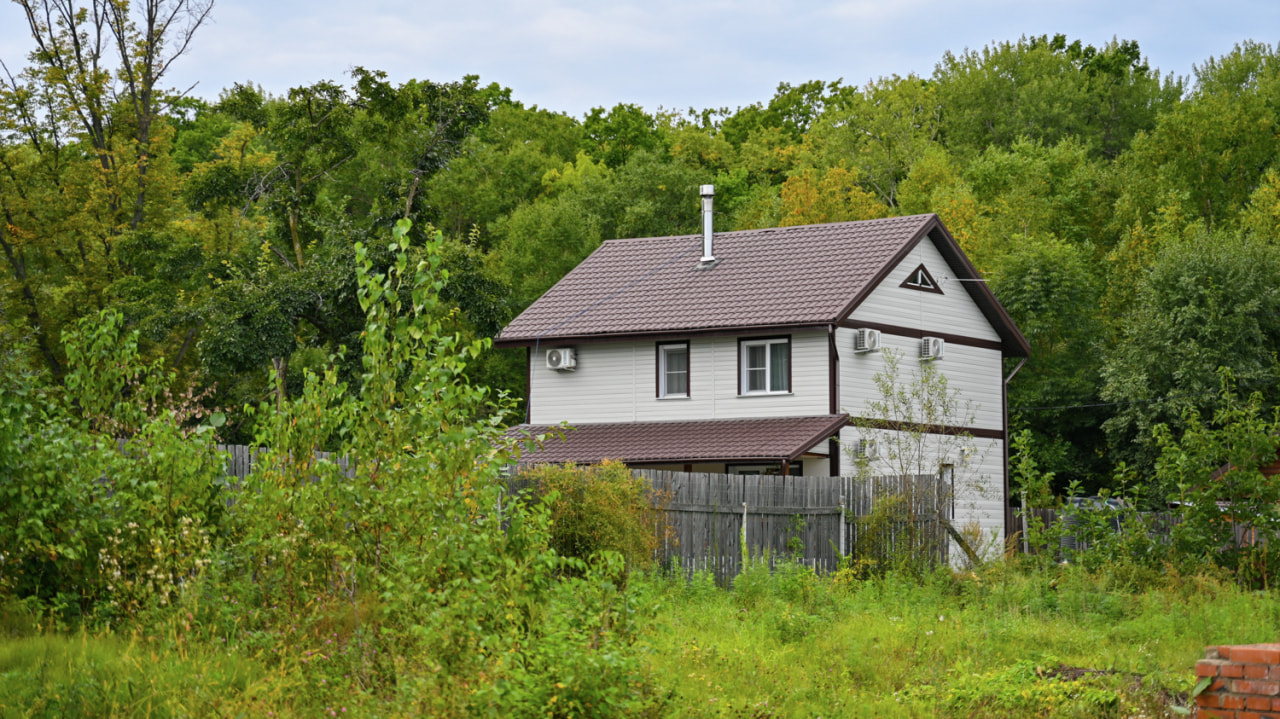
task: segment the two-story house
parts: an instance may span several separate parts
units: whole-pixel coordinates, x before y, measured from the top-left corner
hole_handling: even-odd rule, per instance
[[[914,427],[936,437],[965,436],[978,466],[969,468],[980,486],[956,490],[956,518],[1002,534],[1008,491],[1004,357],[1027,357],[1029,345],[936,215],[721,233],[711,232],[711,187],[704,186],[704,234],[607,241],[500,332],[495,345],[528,348],[528,424],[520,428],[537,434],[562,421],[576,428],[521,459],[531,463],[593,463],[609,457],[637,466],[701,472],[835,475],[852,472],[847,450],[858,443],[860,430],[849,425],[879,395],[874,381],[891,349],[908,374],[913,363],[932,362],[971,407],[968,425]]]

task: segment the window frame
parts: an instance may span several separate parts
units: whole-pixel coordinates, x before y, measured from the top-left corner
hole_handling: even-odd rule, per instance
[[[792,394],[794,357],[792,349],[792,335],[777,335],[778,336],[742,337],[738,338],[738,396],[743,397]],[[749,391],[748,370],[746,363],[747,356],[743,349],[752,346],[764,346],[768,348],[775,344],[785,344],[787,348],[787,365],[786,388],[779,390],[768,389]],[[766,361],[765,368],[766,384],[772,376],[772,357],[770,349],[766,349],[765,356]]]
[[[680,341],[665,341],[655,343],[655,398],[660,399],[687,399],[692,397],[691,372],[691,344],[689,340]],[[686,357],[686,367],[685,371],[686,383],[686,390],[683,394],[671,393],[667,392],[666,383],[666,350],[673,348],[684,348]]]

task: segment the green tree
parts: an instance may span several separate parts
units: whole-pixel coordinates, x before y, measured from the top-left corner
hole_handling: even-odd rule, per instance
[[[1119,320],[1119,337],[1104,353],[1102,398],[1119,404],[1104,425],[1112,457],[1140,469],[1152,467],[1158,450],[1151,430],[1158,424],[1166,424],[1176,437],[1182,433],[1184,413],[1190,409],[1210,415],[1217,405],[1217,369],[1225,366],[1247,391],[1260,391],[1271,402],[1277,395],[1277,360],[1273,349],[1280,340],[1280,251],[1269,241],[1248,236],[1202,232],[1187,238],[1165,239],[1136,295],[1133,308]]]
[[[933,76],[943,109],[942,141],[955,153],[969,156],[993,145],[1006,149],[1023,136],[1052,146],[1073,135],[1098,156],[1115,157],[1125,150],[1138,132],[1150,129],[1161,111],[1178,102],[1183,90],[1181,80],[1162,77],[1145,62],[1135,41],[1113,41],[1100,49],[1057,35],[1023,38],[956,55],[946,51]]]
[[[24,324],[34,333],[35,344],[46,367],[56,376],[64,372],[57,339],[63,327],[111,303],[119,281],[128,284],[123,293],[160,292],[158,303],[173,303],[178,288],[134,265],[140,253],[119,251],[121,243],[168,243],[173,235],[161,234],[172,217],[176,178],[169,155],[174,130],[164,115],[178,95],[164,87],[166,75],[207,18],[212,4],[206,0],[147,0],[135,3],[94,0],[86,4],[48,0],[22,0],[21,5],[35,49],[26,68],[17,77],[7,71],[0,82],[0,243],[8,268],[2,289],[21,306]]]
[[[1079,407],[1099,403],[1101,361],[1097,349],[1105,332],[1099,309],[1099,284],[1090,266],[1090,249],[1057,239],[1032,236],[1024,240],[996,263],[991,272],[991,288],[1030,343],[1031,353],[1027,363],[1009,387],[1008,400],[1012,424],[1030,430],[1024,448],[1038,467],[1056,477],[1059,490],[1075,481],[1094,491],[1107,471],[1095,449],[1106,441],[1099,428],[1108,415],[1101,409]]]

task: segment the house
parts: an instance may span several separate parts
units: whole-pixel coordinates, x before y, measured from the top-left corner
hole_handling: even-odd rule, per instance
[[[969,424],[904,427],[889,417],[885,427],[924,431],[928,438],[966,437],[975,487],[956,490],[956,518],[1002,534],[1008,494],[1004,358],[1026,358],[1029,345],[935,214],[806,226],[712,233],[712,187],[703,186],[704,230],[702,235],[608,240],[500,332],[496,346],[528,348],[528,424],[514,429],[540,433],[564,421],[576,429],[548,442],[521,461],[590,463],[613,457],[635,466],[700,472],[835,475],[852,473],[848,450],[875,451],[849,419],[863,416],[888,352],[897,354],[903,371],[930,361],[973,407]]]

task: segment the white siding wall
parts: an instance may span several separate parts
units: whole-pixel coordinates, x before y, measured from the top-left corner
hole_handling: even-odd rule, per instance
[[[1002,379],[1002,356],[1001,351],[947,343],[944,358],[932,360],[933,366],[947,378],[948,389],[959,393],[960,410],[957,416],[946,424],[977,428],[998,430],[1003,428]],[[835,336],[839,354],[839,410],[854,416],[867,416],[867,400],[880,400],[880,395],[874,377],[885,370],[885,352],[895,352],[899,359],[899,384],[909,384],[918,378],[921,364],[918,358],[919,339],[882,333],[882,351],[854,354],[854,330],[838,328]]]
[[[1003,489],[1003,457],[1004,445],[1002,440],[933,435],[921,435],[918,446],[922,458],[914,461],[889,457],[896,447],[910,448],[913,441],[903,434],[903,444],[896,444],[889,431],[875,431],[868,433],[881,441],[882,458],[872,463],[868,470],[871,475],[891,475],[901,473],[932,473],[942,464],[952,464],[955,468],[954,491],[954,524],[961,532],[972,526],[980,530],[982,549],[992,556],[997,556],[1002,549],[1004,536]],[[841,430],[841,445],[845,448],[854,447],[861,434],[860,430],[850,427]],[[848,452],[844,451],[841,458],[842,475],[854,475],[858,472]],[[953,549],[953,556],[959,556],[958,549]],[[962,452],[962,447],[970,449],[968,453]]]
[[[1000,340],[961,282],[943,280],[953,274],[932,241],[926,239],[888,275],[878,288],[851,314],[850,322],[866,321],[985,340]],[[998,551],[1003,540],[1003,440],[971,438],[962,442],[973,449],[966,464],[959,456],[960,442],[954,437],[926,435],[923,442],[927,459],[919,463],[918,471],[931,474],[943,460],[956,466],[955,525],[961,529],[970,524],[980,527],[985,541],[997,536],[993,551]],[[1002,353],[998,350],[948,343],[944,357],[933,363],[947,378],[949,389],[959,391],[961,410],[945,424],[980,429],[1004,430],[1002,392]],[[839,357],[839,409],[853,416],[869,416],[867,401],[881,398],[873,377],[884,369],[884,349],[899,354],[899,383],[915,380],[920,369],[918,338],[882,333],[882,352],[854,354],[852,329],[837,329],[836,340]],[[899,286],[922,263],[941,286],[943,295]],[[878,474],[891,474],[904,470],[884,459],[870,470]],[[841,432],[841,443],[847,447],[858,439],[859,431],[848,427]],[[854,474],[854,464],[845,453],[839,462],[843,474]]]
[[[659,399],[655,396],[656,356],[655,341],[577,344],[578,370],[564,373],[545,368],[545,350],[556,345],[541,346],[531,361],[531,423],[543,424],[560,422],[585,423],[827,415],[829,407],[828,380],[828,341],[825,329],[791,332],[792,386],[791,394],[738,396],[738,337],[691,338],[690,343],[690,398]]]
[[[944,280],[954,275],[932,241],[926,238],[904,259],[854,312],[849,319],[912,327],[981,339],[1000,340],[998,335],[969,295],[964,283],[954,280]],[[922,263],[941,286],[942,294],[899,287],[906,277]]]

